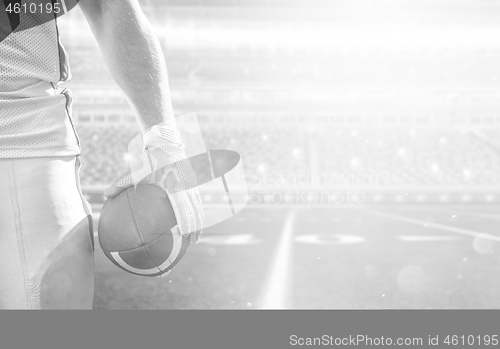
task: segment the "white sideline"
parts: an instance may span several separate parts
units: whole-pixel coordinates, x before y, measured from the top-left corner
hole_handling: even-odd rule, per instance
[[[500,214],[488,213],[484,213],[475,211],[467,210],[463,208],[459,207],[455,208],[441,208],[435,207],[430,211],[435,211],[449,214],[453,214],[464,215],[474,217],[488,218],[496,220],[500,220]],[[417,210],[423,212],[430,212],[429,208],[423,207],[419,207],[415,208],[412,208],[412,210]]]
[[[422,220],[399,215],[382,212],[374,210],[369,211],[371,214],[395,220],[418,225],[442,230],[464,235],[475,237],[479,237],[495,241],[500,241],[500,236],[496,236],[491,234],[460,228],[455,227],[442,224],[435,223]]]
[[[293,243],[293,227],[295,219],[296,211],[292,210],[288,214],[277,248],[274,259],[263,290],[262,296],[258,304],[259,309],[286,309],[288,304],[290,287],[289,270],[291,263],[291,259]]]
[[[487,213],[483,213],[475,211],[473,211],[461,210],[460,212],[459,210],[459,215],[463,215],[470,216],[474,217],[487,218],[495,220],[500,220],[500,216],[499,214]],[[457,213],[457,211],[449,209],[447,212],[452,213]]]

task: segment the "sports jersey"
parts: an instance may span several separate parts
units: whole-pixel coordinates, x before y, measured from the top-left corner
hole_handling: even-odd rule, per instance
[[[0,158],[17,158],[80,155],[79,139],[75,131],[71,115],[71,92],[60,88],[60,83],[71,79],[67,54],[60,42],[56,18],[54,13],[39,11],[28,13],[17,14],[19,23],[16,29],[0,42]],[[5,30],[10,24],[4,15],[1,19],[0,32]],[[30,4],[34,1],[22,0],[21,4]],[[38,0],[38,2],[45,3],[51,0]]]

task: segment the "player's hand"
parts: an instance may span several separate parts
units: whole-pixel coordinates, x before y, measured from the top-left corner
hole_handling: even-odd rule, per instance
[[[110,187],[105,190],[104,195],[109,199],[114,197],[126,189],[138,184],[151,184],[163,188],[173,207],[179,228],[182,235],[190,235],[191,242],[197,243],[201,235],[204,217],[201,198],[200,194],[196,186],[196,177],[188,161],[180,161],[186,159],[183,144],[164,137],[158,132],[152,135],[147,133],[144,138],[145,144],[141,157],[142,167],[133,172],[129,172],[119,177]],[[172,177],[175,179],[172,185]]]
[[[128,187],[120,187],[115,184],[119,182],[125,178],[125,177],[130,176],[130,171],[128,171],[128,172],[121,176],[117,179],[115,181],[112,185],[104,190],[104,195],[107,199],[111,199],[115,197],[127,188]],[[128,186],[131,187],[132,185]]]

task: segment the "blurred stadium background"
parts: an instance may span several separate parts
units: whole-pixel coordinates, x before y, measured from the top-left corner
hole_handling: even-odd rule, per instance
[[[495,234],[500,196],[500,2],[491,0],[421,1],[261,0],[141,0],[141,5],[153,25],[164,50],[175,113],[179,115],[196,111],[208,149],[236,149],[242,156],[247,177],[251,208],[258,206],[264,210],[242,216],[252,228],[235,228],[230,221],[213,234],[280,232],[291,211],[312,205],[318,209],[297,214],[312,222],[303,229],[318,232],[338,217],[354,232],[362,223],[388,233],[413,230],[397,226],[418,219],[474,231],[471,241],[465,241],[449,261],[453,276],[444,287],[423,288],[436,296],[422,296],[418,280],[429,268],[415,262],[403,263],[403,255],[387,257],[387,251],[364,255],[386,257],[385,266],[352,257],[350,269],[359,263],[360,275],[350,271],[342,277],[353,282],[337,288],[346,291],[344,299],[337,294],[327,303],[316,301],[322,291],[312,285],[324,276],[308,276],[310,286],[294,292],[303,296],[289,307],[499,307],[492,293],[500,281],[489,274],[492,260],[479,260],[470,273],[476,275],[469,287],[452,287],[462,296],[450,299],[449,286],[464,279],[464,273],[455,271],[469,252],[474,256],[494,255],[494,248],[476,249],[479,233]],[[104,200],[102,190],[127,169],[127,144],[138,131],[132,111],[105,67],[96,44],[80,11],[76,9],[60,20],[63,41],[70,54],[73,79],[67,86],[75,92],[74,116],[83,147],[82,187],[97,213]],[[262,276],[255,269],[244,277],[234,271],[225,283],[232,296],[220,294],[214,284],[203,302],[199,293],[186,300],[184,287],[159,306],[158,298],[151,304],[132,295],[122,296],[109,281],[111,269],[104,271],[97,307],[253,307],[258,281],[268,274],[262,266]],[[351,213],[352,206],[402,213],[405,218],[368,221],[369,211]],[[422,253],[434,253],[429,260],[441,261],[443,248],[435,241],[431,247],[406,248],[406,256],[417,253],[423,261]],[[195,247],[192,255],[217,256],[225,267],[231,255],[221,254],[220,247]],[[244,271],[244,263],[266,264],[266,257],[235,253]],[[302,262],[314,257],[312,269],[328,273],[330,269],[316,269],[321,253],[300,251]],[[206,205],[221,203],[224,198],[208,195],[203,198]],[[378,291],[374,299],[364,293],[367,286]],[[394,280],[376,273],[393,269]],[[462,209],[469,218],[456,223]],[[128,290],[136,278],[121,276],[127,280]],[[273,291],[266,305],[281,286],[269,286]],[[483,274],[492,285],[478,282]],[[332,211],[322,211],[321,206],[333,206]],[[390,302],[391,289],[399,295]],[[329,256],[334,244],[327,240]],[[470,296],[484,291],[478,299]]]
[[[367,202],[499,202],[500,138],[500,45],[497,1],[414,2],[410,1],[364,1],[194,0],[184,1],[141,1],[161,41],[169,71],[173,103],[177,115],[196,111],[208,146],[213,149],[234,149],[242,153],[251,192],[295,188],[300,177],[300,190],[350,186],[365,193]],[[95,42],[78,10],[61,21],[64,42],[71,56],[73,79],[70,85],[75,95],[74,115],[83,145],[83,185],[88,193],[98,192],[129,167],[124,157],[128,142],[138,130],[124,96],[110,77]]]

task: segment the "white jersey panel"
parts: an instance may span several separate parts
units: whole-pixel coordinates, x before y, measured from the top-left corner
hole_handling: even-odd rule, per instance
[[[15,158],[76,155],[80,153],[79,141],[73,126],[70,113],[70,93],[62,94],[58,87],[59,82],[70,78],[66,53],[60,44],[56,20],[41,20],[39,15],[21,13],[20,26],[0,43],[0,158]],[[53,16],[53,14],[44,14],[44,16]],[[35,23],[44,23],[39,25]]]

